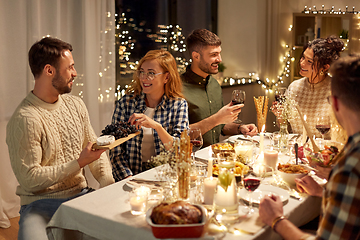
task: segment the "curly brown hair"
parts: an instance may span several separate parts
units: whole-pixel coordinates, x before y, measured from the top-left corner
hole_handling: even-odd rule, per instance
[[[324,66],[328,64],[330,65],[336,60],[340,57],[340,53],[343,51],[344,45],[343,41],[335,35],[332,35],[326,38],[318,38],[313,40],[304,45],[301,55],[300,59],[304,57],[304,53],[307,48],[312,49],[314,53],[312,68],[313,67],[318,70],[312,80],[316,78],[319,74],[320,69],[326,67]],[[300,60],[298,64],[299,70],[300,68]]]

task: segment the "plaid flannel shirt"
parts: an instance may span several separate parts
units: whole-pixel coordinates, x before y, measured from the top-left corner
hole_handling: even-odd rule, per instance
[[[130,175],[135,175],[142,171],[142,156],[141,152],[143,133],[141,129],[141,133],[135,137],[118,146],[111,150],[109,154],[112,165],[113,175],[115,181],[119,181]],[[165,95],[163,95],[162,101],[156,106],[153,120],[161,124],[164,129],[172,136],[180,138],[181,132],[189,127],[188,118],[188,106],[186,100],[181,98],[170,99]],[[119,121],[128,121],[130,117],[133,113],[144,113],[147,107],[145,101],[145,94],[141,94],[132,99],[133,95],[126,95],[117,101],[112,120],[112,124]],[[154,136],[155,152],[158,156],[162,144],[157,132],[153,131]]]
[[[356,133],[348,139],[348,141],[343,150],[338,156],[337,163],[331,173],[328,184],[326,186],[323,197],[323,217],[318,230],[317,233],[316,239],[360,239],[360,133]]]

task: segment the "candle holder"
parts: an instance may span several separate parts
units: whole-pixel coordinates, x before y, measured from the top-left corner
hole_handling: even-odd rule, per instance
[[[215,191],[214,198],[214,203],[215,213],[218,219],[225,223],[229,223],[233,222],[239,218],[238,211],[237,185],[234,172],[235,162],[233,157],[232,161],[228,158],[223,159],[218,159],[219,163],[218,162],[219,168],[219,172],[217,184]]]
[[[140,215],[145,214],[147,207],[147,205],[148,197],[151,191],[150,188],[143,186],[139,186],[141,187],[135,188],[131,193],[130,191],[130,196],[129,201],[131,209],[131,214],[134,215]]]

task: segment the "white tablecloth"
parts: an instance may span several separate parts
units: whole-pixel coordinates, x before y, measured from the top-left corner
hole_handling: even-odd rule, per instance
[[[61,205],[51,220],[47,228],[49,239],[99,239],[104,240],[109,239],[137,239],[141,240],[148,239],[155,239],[151,231],[145,220],[145,216],[133,216],[130,212],[130,206],[128,202],[128,192],[130,189],[126,183],[130,179],[126,179],[119,182],[67,202]],[[301,201],[290,198],[284,207],[284,213],[295,225],[299,226],[304,224],[311,220],[319,214],[321,199],[314,197],[306,197]],[[273,232],[270,227],[265,226],[256,235],[244,234],[238,236],[228,233],[224,239],[280,239],[279,235]],[[146,179],[154,179],[156,170],[152,169],[135,176]],[[197,155],[201,154],[200,150]],[[207,151],[206,149],[201,151]]]

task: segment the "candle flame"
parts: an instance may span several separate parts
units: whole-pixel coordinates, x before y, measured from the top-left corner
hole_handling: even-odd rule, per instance
[[[304,119],[306,122],[307,117],[308,116],[304,115]]]
[[[261,133],[262,132],[266,131],[265,130],[265,123],[262,127]]]

